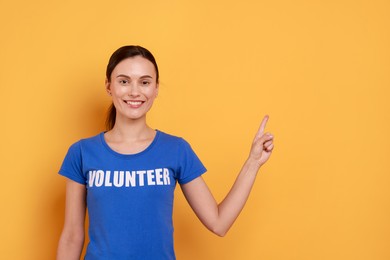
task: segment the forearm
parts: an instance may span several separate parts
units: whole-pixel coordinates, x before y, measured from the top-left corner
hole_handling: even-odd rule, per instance
[[[66,234],[62,234],[59,243],[57,253],[57,260],[79,260],[81,255],[84,243],[84,235],[78,236],[70,236]]]
[[[232,187],[226,196],[220,204],[218,205],[203,179],[200,177],[186,184],[181,186],[184,194],[192,208],[202,223],[211,231],[219,236],[224,236],[233,224],[243,208],[248,198],[260,167],[260,164],[255,160],[248,159],[244,164]]]
[[[257,173],[262,165],[268,160],[272,152],[274,146],[273,143],[273,136],[269,133],[264,134],[265,127],[268,120],[268,116],[265,116],[256,135],[252,144],[251,151],[247,160],[244,164],[234,184],[226,197],[218,206],[218,217],[214,228],[214,232],[220,235],[224,235],[229,229],[240,213],[248,198],[256,177]]]
[[[237,218],[242,210],[248,198],[256,178],[259,167],[258,163],[248,159],[244,164],[233,185],[231,189],[223,200],[218,206],[218,215],[217,220],[215,223],[215,227],[213,227],[213,232],[221,236],[225,235]]]
[[[221,203],[218,205],[213,196],[201,176],[181,186],[184,194],[195,213],[204,225],[211,231],[220,236],[224,236],[230,228],[242,210],[248,198],[260,167],[269,159],[273,149],[273,137],[270,133],[264,134],[264,129],[268,119],[267,115],[263,120],[252,144],[251,151],[248,158],[244,164],[231,189]]]
[[[71,180],[67,180],[65,217],[64,226],[59,242],[57,253],[57,260],[79,260],[83,248],[84,242],[85,233],[84,229],[86,209],[86,191],[85,186],[75,182]]]

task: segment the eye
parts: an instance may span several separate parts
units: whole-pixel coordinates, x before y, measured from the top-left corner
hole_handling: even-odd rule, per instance
[[[143,86],[148,86],[150,83],[150,81],[147,81],[145,80],[141,82]]]
[[[121,85],[126,85],[130,82],[128,80],[124,79],[120,79],[119,82]]]

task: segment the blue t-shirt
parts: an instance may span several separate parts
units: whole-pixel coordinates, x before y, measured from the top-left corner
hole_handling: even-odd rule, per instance
[[[184,139],[166,134],[157,130],[153,141],[146,150],[134,155],[125,155],[116,152],[109,147],[105,141],[103,132],[96,136],[78,141],[70,147],[59,173],[64,176],[87,187],[87,205],[89,217],[89,235],[90,241],[88,245],[85,260],[120,260],[124,259],[161,260],[170,260],[175,259],[173,240],[173,228],[172,217],[174,190],[177,182],[181,184],[187,183],[203,174],[206,169],[188,144]]]

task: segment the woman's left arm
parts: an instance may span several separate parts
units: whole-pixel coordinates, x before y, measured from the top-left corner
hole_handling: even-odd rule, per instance
[[[273,141],[273,136],[268,133],[264,133],[265,127],[268,120],[268,115],[263,120],[253,142],[249,156],[237,177],[231,189],[221,203],[217,203],[205,182],[201,176],[188,183],[181,185],[182,190],[191,207],[202,223],[212,232],[220,236],[224,236],[233,224],[243,208],[248,198],[256,177],[257,173],[262,165],[268,160],[272,152],[274,146]]]

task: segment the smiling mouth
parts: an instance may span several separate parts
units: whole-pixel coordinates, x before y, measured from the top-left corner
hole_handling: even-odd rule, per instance
[[[124,102],[129,105],[138,106],[136,105],[140,105],[144,102],[142,101],[127,101],[125,100]]]

